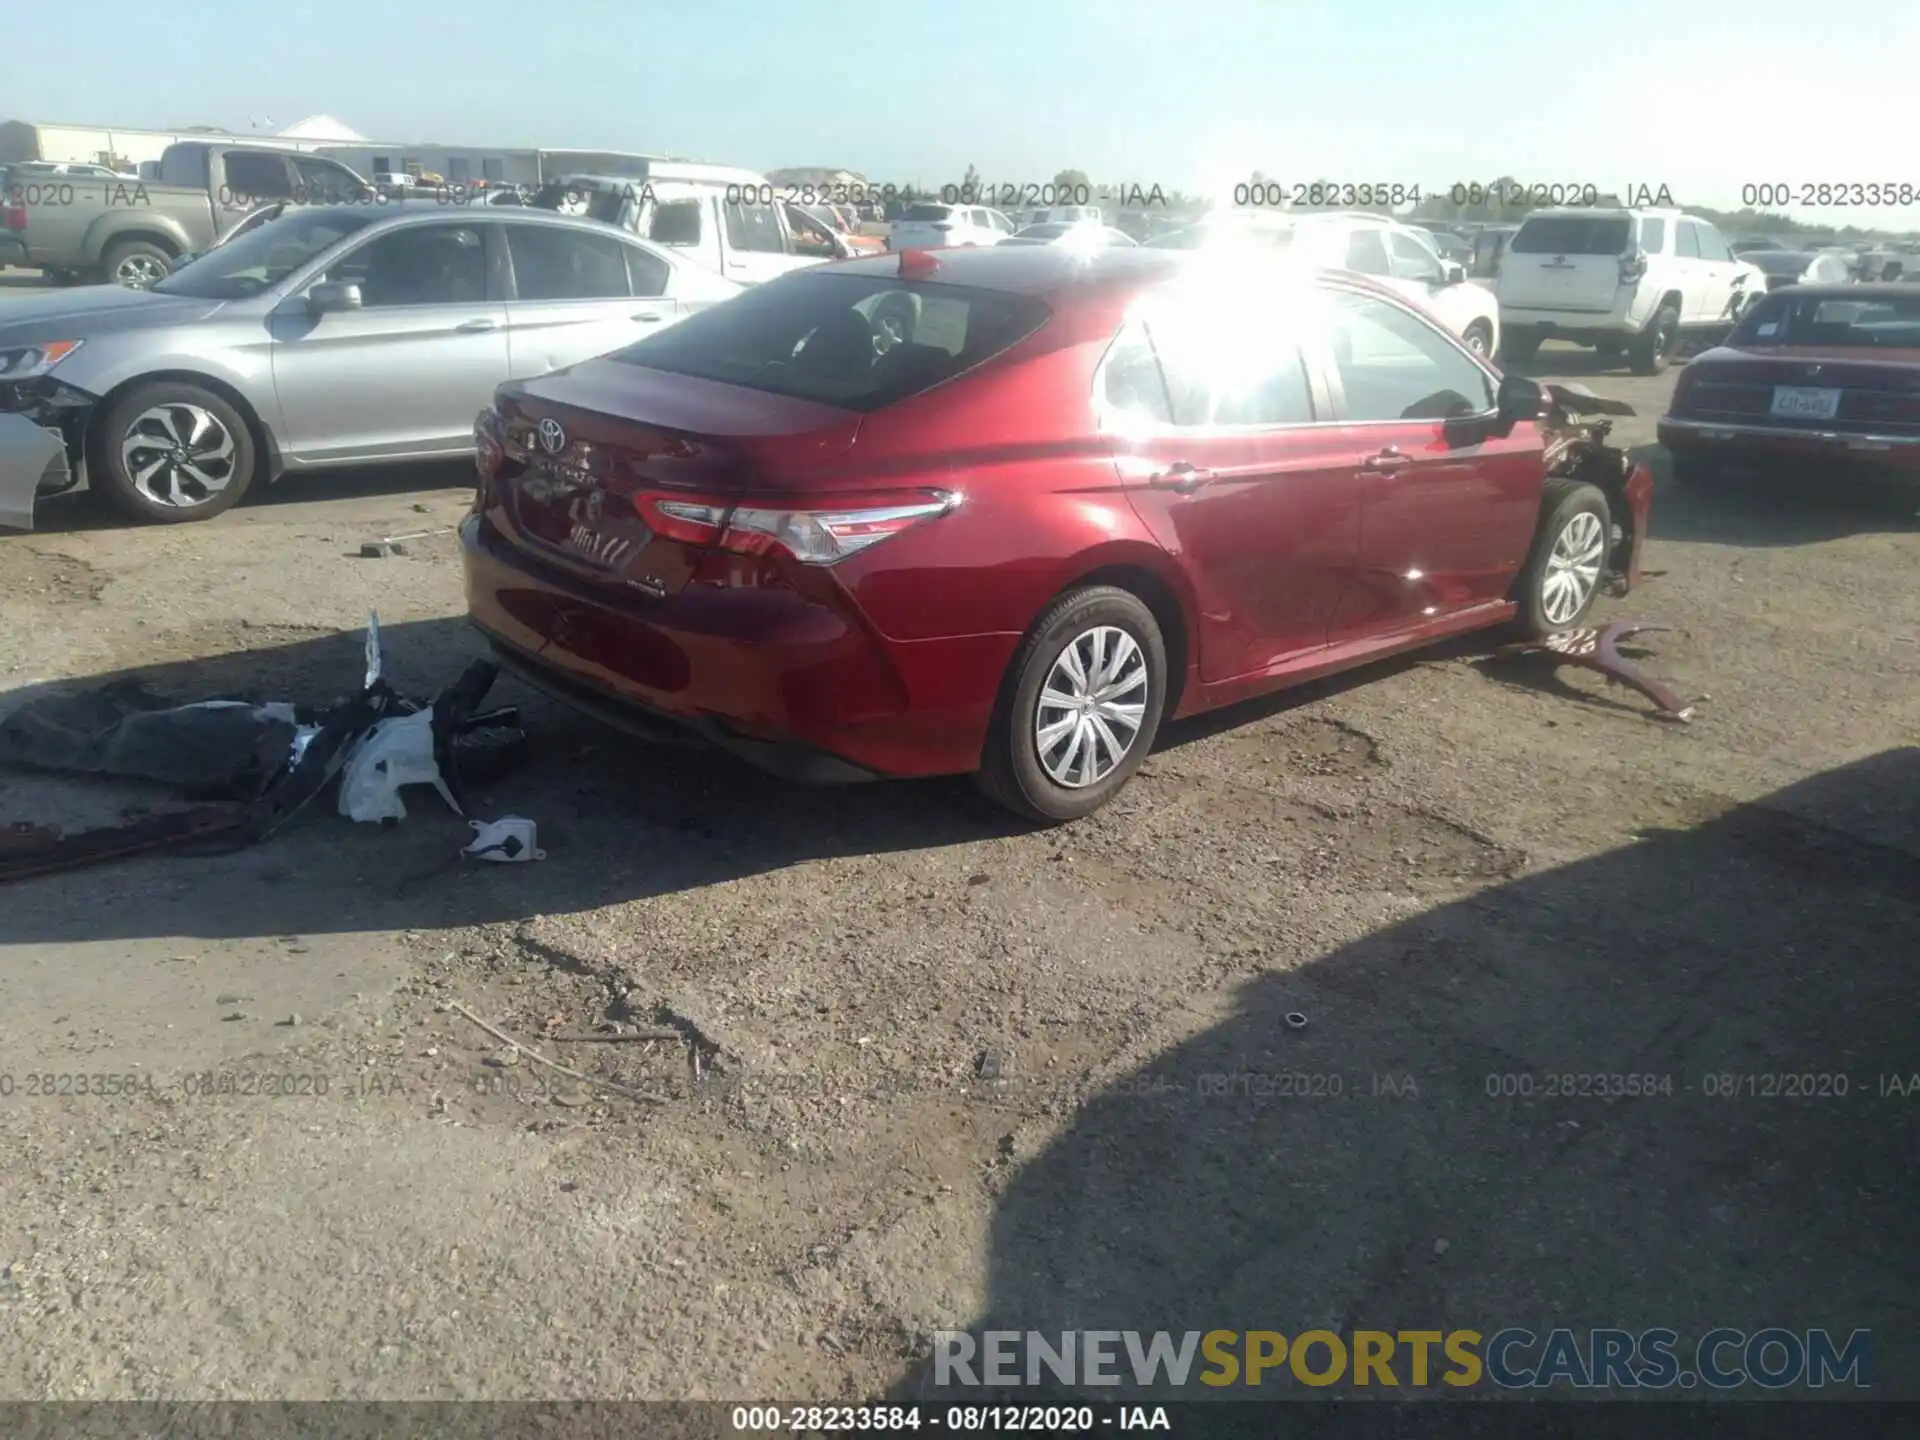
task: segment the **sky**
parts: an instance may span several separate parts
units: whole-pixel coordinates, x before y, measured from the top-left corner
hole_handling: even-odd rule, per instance
[[[373,140],[666,153],[763,170],[819,164],[934,187],[959,180],[969,165],[990,185],[1043,183],[1070,167],[1099,185],[1221,194],[1257,170],[1271,180],[1418,184],[1429,189],[1496,176],[1618,193],[1666,186],[1677,202],[1737,209],[1748,186],[1871,183],[1920,191],[1912,92],[1920,82],[1920,3],[1862,0],[1821,12],[1798,0],[1632,0],[1557,7],[1548,0],[1347,0],[1331,5],[1245,0],[527,0],[245,0],[155,6],[150,0],[89,0],[84,4],[14,5],[0,27],[0,119],[162,129],[330,114]],[[1920,196],[1906,207],[1783,207],[1797,219],[1920,231]]]

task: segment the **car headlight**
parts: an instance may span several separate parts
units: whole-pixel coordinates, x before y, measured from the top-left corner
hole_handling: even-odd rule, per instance
[[[0,350],[0,382],[15,382],[34,378],[44,375],[79,348],[83,342],[79,340],[48,341],[35,346]]]

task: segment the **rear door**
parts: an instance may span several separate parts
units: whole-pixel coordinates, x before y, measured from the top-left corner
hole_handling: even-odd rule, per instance
[[[1712,290],[1709,268],[1702,252],[1700,226],[1696,221],[1683,219],[1676,222],[1675,274],[1682,293],[1682,322],[1689,325],[1698,325],[1707,319]]]
[[[518,379],[565,367],[634,342],[678,317],[676,304],[665,296],[669,267],[666,261],[622,240],[617,232],[594,233],[562,226],[510,221],[503,225],[510,275],[506,304],[509,374]]]
[[[729,202],[715,190],[724,230],[725,275],[743,284],[759,284],[795,269],[820,262],[822,257],[794,255],[793,246],[778,205],[740,200]]]
[[[1620,258],[1633,247],[1633,218],[1624,214],[1540,214],[1525,220],[1510,242],[1498,268],[1497,295],[1503,307],[1602,314],[1612,311],[1620,282]]]
[[[455,216],[383,230],[348,251],[316,280],[360,285],[362,309],[314,315],[305,306],[304,290],[283,303],[270,318],[274,381],[283,416],[283,445],[290,456],[309,461],[454,455],[471,448],[473,420],[509,372],[506,304],[490,273],[482,226]]]
[[[1361,488],[1351,456],[1327,419],[1327,399],[1306,367],[1290,321],[1283,313],[1217,302],[1204,308],[1190,303],[1137,320],[1120,333],[1097,381],[1097,399],[1130,500],[1143,522],[1183,569],[1195,599],[1202,678],[1210,683],[1258,674],[1326,647],[1329,623],[1352,581],[1359,551]]]
[[[1333,643],[1419,628],[1452,613],[1504,597],[1530,546],[1541,491],[1543,443],[1536,426],[1519,426],[1504,440],[1485,434],[1496,396],[1493,378],[1456,341],[1427,318],[1377,296],[1336,288],[1326,295],[1323,329],[1330,395],[1338,424],[1328,427],[1352,462],[1351,474],[1365,499],[1357,576],[1330,628]]]
[[[1747,288],[1738,282],[1743,270],[1725,239],[1713,225],[1701,221],[1697,228],[1701,262],[1703,298],[1702,322],[1731,321],[1736,317]]]

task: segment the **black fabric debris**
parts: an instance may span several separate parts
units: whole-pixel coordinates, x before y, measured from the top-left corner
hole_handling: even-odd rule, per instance
[[[0,721],[0,763],[40,770],[141,779],[162,783],[200,794],[252,798],[286,767],[297,732],[296,723],[249,705],[187,705],[157,694],[136,676],[76,693],[50,695],[27,702]]]

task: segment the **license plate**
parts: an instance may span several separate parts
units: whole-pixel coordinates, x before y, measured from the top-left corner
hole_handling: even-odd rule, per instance
[[[1840,389],[1789,387],[1775,387],[1770,413],[1779,417],[1830,419],[1837,414],[1842,393]]]

